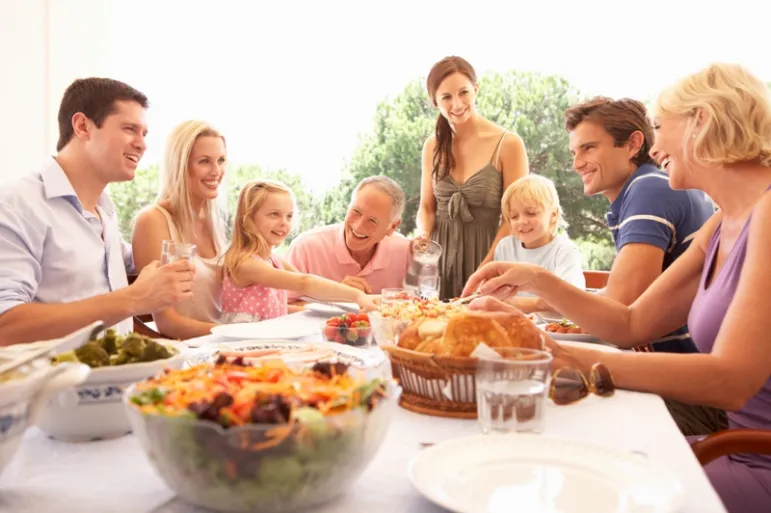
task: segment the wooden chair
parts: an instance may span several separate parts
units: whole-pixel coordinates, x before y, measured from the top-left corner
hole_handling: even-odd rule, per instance
[[[167,338],[157,331],[149,327],[146,323],[153,322],[153,317],[149,314],[138,316],[133,316],[133,331],[147,337],[156,338]],[[137,275],[128,275],[128,281],[129,285],[133,284],[137,277]]]
[[[604,288],[607,284],[609,275],[609,271],[584,271],[584,275],[587,289],[600,289]]]
[[[739,453],[749,453],[771,455],[771,430],[741,429],[730,429],[706,436],[692,443],[691,448],[702,466],[722,456]]]

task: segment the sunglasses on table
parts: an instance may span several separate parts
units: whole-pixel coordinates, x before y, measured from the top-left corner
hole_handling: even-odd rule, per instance
[[[600,363],[596,363],[591,367],[588,379],[580,370],[568,366],[553,372],[550,387],[549,396],[556,405],[566,405],[574,403],[592,394],[602,397],[609,397],[613,395],[616,387],[610,372],[606,366]]]

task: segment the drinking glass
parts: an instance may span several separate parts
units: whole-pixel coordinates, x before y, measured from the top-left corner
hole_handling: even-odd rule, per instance
[[[194,258],[196,250],[196,245],[189,243],[179,243],[165,239],[162,243],[162,248],[160,261],[162,265],[184,259],[191,260]]]
[[[492,355],[479,357],[477,361],[476,382],[478,418],[482,432],[486,434],[490,433],[529,432],[540,433],[543,428],[543,413],[551,377],[550,371],[552,355],[545,351],[521,348],[495,348],[498,357]]]

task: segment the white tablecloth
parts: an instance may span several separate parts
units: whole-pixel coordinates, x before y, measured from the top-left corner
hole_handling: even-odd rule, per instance
[[[35,427],[26,432],[20,451],[0,479],[0,511],[18,513],[68,512],[91,513],[176,513],[202,511],[177,500],[153,469],[133,435],[113,440],[75,444],[60,443],[47,438]],[[590,397],[574,405],[559,407],[549,404],[545,413],[545,433],[609,446],[624,451],[639,451],[667,466],[681,478],[686,497],[686,513],[726,513],[724,508],[690,449],[659,397],[647,394],[620,391],[612,398]],[[406,474],[409,459],[421,448],[421,442],[437,442],[451,438],[479,433],[476,422],[426,416],[399,409],[381,450],[356,484],[342,497],[317,509],[312,513],[359,513],[365,511],[376,513],[438,513],[442,510],[423,498],[411,485]],[[292,315],[292,322],[320,322],[302,313]]]

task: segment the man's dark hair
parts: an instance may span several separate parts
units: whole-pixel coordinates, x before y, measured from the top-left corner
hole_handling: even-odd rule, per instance
[[[66,90],[61,102],[58,114],[59,136],[57,147],[57,151],[61,151],[73,137],[74,133],[72,122],[72,118],[76,113],[80,112],[95,123],[96,127],[101,127],[105,119],[116,110],[116,101],[134,101],[146,109],[149,105],[147,97],[136,89],[122,82],[107,78],[93,78],[76,79]]]
[[[566,130],[572,132],[581,122],[586,121],[597,123],[613,137],[615,147],[621,146],[627,143],[633,132],[640,131],[645,139],[639,151],[631,160],[638,166],[645,164],[656,164],[655,160],[648,154],[654,142],[654,133],[644,105],[639,101],[627,98],[615,100],[605,97],[596,97],[584,102],[573,106],[566,110],[564,117]]]

